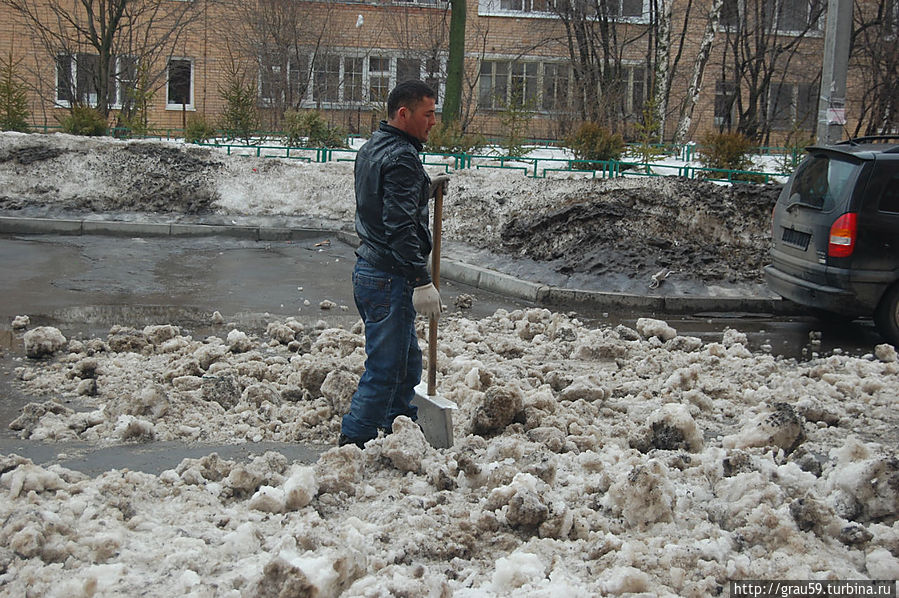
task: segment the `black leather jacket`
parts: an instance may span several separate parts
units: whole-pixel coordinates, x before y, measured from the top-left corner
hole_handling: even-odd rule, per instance
[[[356,204],[355,229],[362,243],[355,254],[382,271],[404,276],[412,286],[421,286],[432,282],[426,266],[432,246],[431,235],[428,223],[428,194],[430,182],[419,157],[423,145],[416,139],[382,120],[379,128],[357,153],[354,170]]]

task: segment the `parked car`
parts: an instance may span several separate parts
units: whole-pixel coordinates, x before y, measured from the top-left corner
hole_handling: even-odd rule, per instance
[[[806,155],[781,192],[772,215],[772,263],[765,268],[766,281],[771,289],[786,299],[819,311],[852,318],[863,316],[873,317],[878,331],[893,344],[899,346],[899,142],[899,136],[874,136],[854,139],[832,145],[808,147]]]

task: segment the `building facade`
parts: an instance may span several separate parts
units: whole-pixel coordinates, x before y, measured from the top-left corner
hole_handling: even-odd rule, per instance
[[[491,137],[504,137],[512,123],[524,124],[528,138],[560,139],[586,120],[596,121],[631,140],[650,133],[666,140],[696,140],[709,131],[738,129],[767,144],[813,137],[816,126],[826,3],[822,0],[591,0],[475,0],[468,2],[461,120],[467,130]],[[18,0],[28,14],[0,0],[0,49],[27,83],[32,124],[52,128],[74,103],[107,106],[111,125],[133,122],[124,117],[140,112],[152,129],[183,129],[190,118],[201,115],[214,125],[226,109],[229,90],[252,89],[264,130],[279,131],[287,110],[316,109],[352,133],[367,134],[384,115],[386,94],[399,80],[421,78],[438,89],[438,109],[442,108],[448,58],[450,5],[442,0],[371,2],[288,0],[231,1],[227,0],[146,0],[144,9],[119,20],[119,37],[106,44],[85,34],[90,17],[71,0]],[[861,117],[853,111],[871,91],[862,71],[853,69],[846,109],[850,126]],[[898,0],[880,0],[890,15]]]

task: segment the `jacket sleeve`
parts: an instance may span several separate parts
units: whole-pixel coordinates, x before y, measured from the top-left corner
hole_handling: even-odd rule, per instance
[[[399,269],[409,282],[417,286],[428,284],[431,280],[427,267],[427,252],[422,248],[417,229],[424,184],[420,167],[401,154],[384,166],[383,179],[383,218],[386,240],[392,255]]]

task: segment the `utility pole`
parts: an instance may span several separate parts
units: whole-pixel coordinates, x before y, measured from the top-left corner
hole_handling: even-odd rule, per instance
[[[845,114],[846,84],[852,24],[853,0],[828,0],[820,94],[819,101],[817,131],[817,141],[818,145],[834,143],[842,139],[842,132],[846,121]]]

